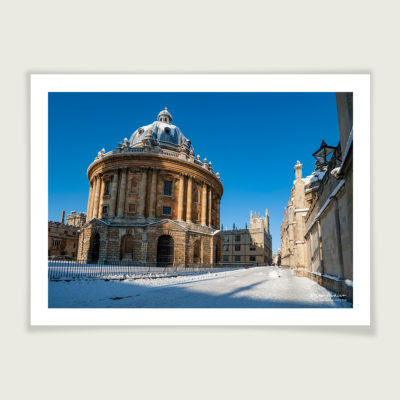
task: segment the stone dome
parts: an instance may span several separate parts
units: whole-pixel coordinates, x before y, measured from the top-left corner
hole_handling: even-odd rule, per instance
[[[183,146],[188,151],[194,151],[191,141],[186,138],[178,127],[172,124],[172,115],[165,109],[158,114],[157,121],[155,121],[151,124],[138,128],[131,136],[129,142],[131,147],[142,147],[149,141],[158,145],[161,147],[174,149]]]

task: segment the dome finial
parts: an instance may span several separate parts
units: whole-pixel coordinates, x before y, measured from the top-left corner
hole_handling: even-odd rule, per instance
[[[161,111],[158,115],[157,120],[161,122],[165,122],[171,124],[172,120],[172,118],[171,114],[167,111],[167,107],[165,107],[165,109]]]

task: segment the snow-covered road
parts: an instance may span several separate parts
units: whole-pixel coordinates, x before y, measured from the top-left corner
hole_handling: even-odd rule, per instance
[[[292,271],[281,269],[271,266],[220,272],[210,272],[205,274],[155,279],[147,279],[105,280],[95,279],[64,281],[49,281],[49,307],[56,308],[257,308],[342,307],[352,307],[351,303],[340,299],[333,293],[306,278],[296,277]]]

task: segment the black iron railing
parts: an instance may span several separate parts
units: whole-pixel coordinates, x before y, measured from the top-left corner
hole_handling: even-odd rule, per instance
[[[170,265],[159,263],[148,263],[128,261],[95,263],[84,260],[77,260],[73,261],[63,260],[48,260],[48,277],[52,279],[77,278],[104,278],[117,279],[149,277],[162,277],[186,275],[201,273],[215,272],[235,270],[257,266],[260,264],[239,263],[231,264],[205,264],[195,263],[191,264],[177,263]]]

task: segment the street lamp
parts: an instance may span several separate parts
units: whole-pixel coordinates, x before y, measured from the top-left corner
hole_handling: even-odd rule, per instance
[[[332,155],[336,149],[336,147],[328,146],[323,139],[320,147],[317,151],[313,153],[313,155],[321,166],[326,166],[330,160],[332,156]]]

